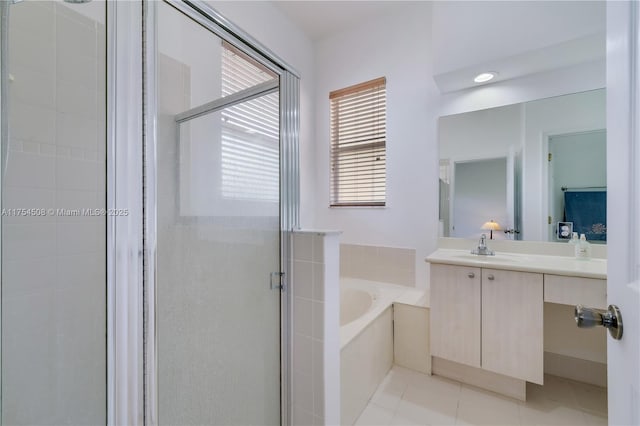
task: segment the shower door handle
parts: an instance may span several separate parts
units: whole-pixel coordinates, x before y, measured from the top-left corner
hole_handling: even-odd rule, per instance
[[[284,272],[272,272],[270,275],[270,289],[273,290],[277,290],[284,291],[284,278],[283,278],[285,274]]]

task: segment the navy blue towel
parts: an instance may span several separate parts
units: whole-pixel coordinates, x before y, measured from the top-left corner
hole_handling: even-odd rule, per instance
[[[565,220],[573,223],[573,231],[580,234],[585,233],[587,240],[598,241],[606,241],[606,191],[565,191],[564,197],[565,203]]]

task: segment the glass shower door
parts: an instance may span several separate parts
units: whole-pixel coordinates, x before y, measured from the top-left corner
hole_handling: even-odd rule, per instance
[[[278,276],[271,282],[271,273],[280,271],[279,114],[278,78],[205,28],[165,3],[158,5],[157,245],[156,297],[158,381],[158,420],[161,425],[177,424],[186,425],[280,425],[280,291],[276,287]]]
[[[2,206],[1,229],[2,253],[1,326],[2,352],[1,385],[2,392],[1,423],[7,425],[51,425],[106,424],[106,217],[89,213],[105,208],[106,190],[105,74],[106,38],[105,32],[106,14],[104,1],[81,4],[47,1],[15,2],[2,0],[2,139],[1,190]]]

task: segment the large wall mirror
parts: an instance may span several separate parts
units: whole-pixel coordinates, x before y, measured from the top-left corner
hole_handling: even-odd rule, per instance
[[[439,121],[440,175],[440,236],[451,237],[475,238],[484,233],[494,239],[519,239],[539,241],[564,241],[570,238],[572,232],[584,233],[590,242],[606,244],[606,101],[605,88],[517,104],[441,117]]]

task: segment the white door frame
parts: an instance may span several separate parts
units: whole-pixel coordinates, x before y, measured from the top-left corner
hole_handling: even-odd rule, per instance
[[[640,21],[640,5],[635,1],[607,1],[607,147],[608,219],[608,272],[607,295],[609,304],[620,306],[624,328],[622,340],[617,341],[607,336],[608,390],[608,403],[609,425],[636,425],[640,423],[639,403],[640,399],[640,292],[638,288],[638,280],[640,276],[640,172],[637,168],[640,164],[640,76],[639,72],[640,44],[638,28]]]

